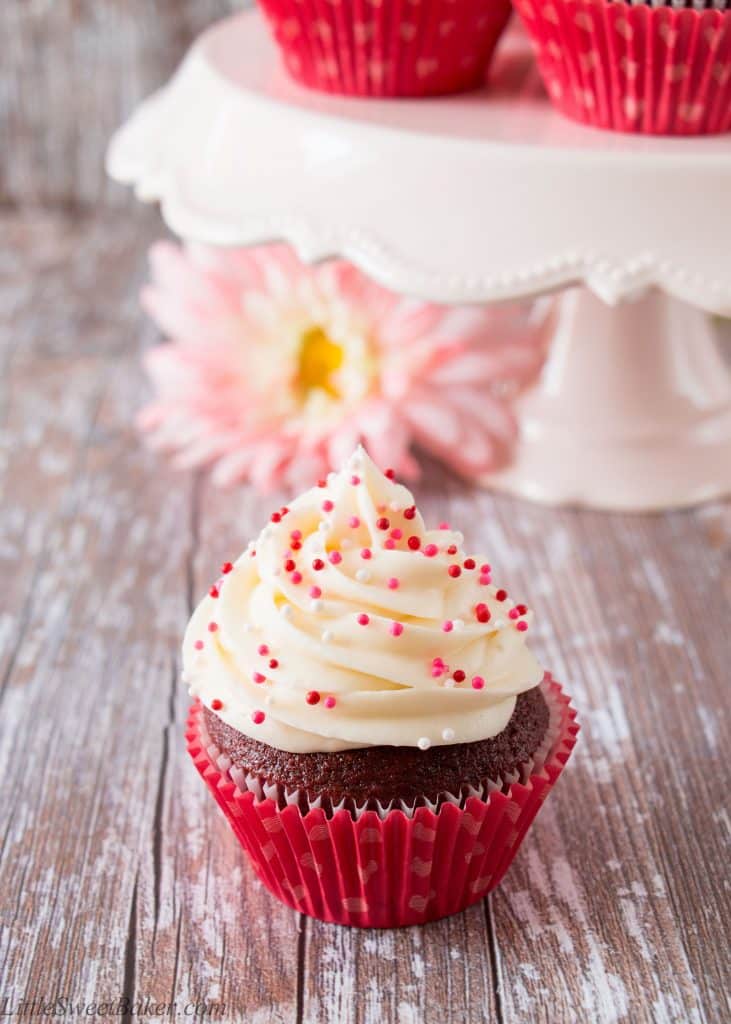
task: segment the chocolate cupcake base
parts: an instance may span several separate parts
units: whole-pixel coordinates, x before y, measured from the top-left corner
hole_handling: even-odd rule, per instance
[[[247,736],[228,725],[206,707],[203,712],[205,727],[212,741],[234,766],[264,785],[277,787],[281,807],[286,802],[285,793],[298,792],[303,813],[318,797],[323,808],[330,809],[346,803],[360,807],[400,803],[416,806],[437,802],[445,792],[458,796],[469,790],[484,788],[488,782],[510,778],[533,756],[545,737],[549,721],[549,709],[538,686],[519,695],[512,715],[505,729],[494,738],[469,743],[435,746],[425,751],[411,747],[378,746],[334,752],[314,753],[292,753],[277,749]]]

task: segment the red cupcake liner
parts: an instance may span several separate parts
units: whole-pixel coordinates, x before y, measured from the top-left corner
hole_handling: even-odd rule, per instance
[[[186,736],[189,753],[249,857],[259,878],[274,896],[294,909],[327,922],[368,927],[391,927],[419,924],[456,913],[487,895],[500,881],[516,853],[527,830],[562,771],[575,744],[579,728],[575,711],[558,683],[547,673],[541,686],[551,712],[546,744],[512,781],[499,783],[484,796],[447,797],[436,811],[427,807],[359,811],[341,809],[330,815],[314,806],[304,815],[295,803],[284,805],[236,785],[228,772],[230,764],[206,736],[199,701],[191,705]]]
[[[676,9],[605,0],[518,0],[517,7],[534,45],[541,73],[552,102],[563,114],[582,123],[618,131],[652,134],[686,135],[720,133],[731,130],[731,11]]]
[[[511,0],[259,0],[290,73],[299,83],[320,91],[360,96],[391,97],[423,97],[457,92],[481,86],[499,37],[511,14]]]

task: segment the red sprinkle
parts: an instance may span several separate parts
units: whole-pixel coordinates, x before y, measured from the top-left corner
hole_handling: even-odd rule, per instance
[[[219,591],[218,589],[215,585],[210,588],[209,593],[210,597],[214,598],[218,598],[219,596]]]
[[[368,560],[372,558],[372,551],[368,548],[363,548],[360,553],[361,558]]]
[[[208,624],[208,628],[209,632],[214,633],[219,629],[218,624],[215,622],[211,622]]]
[[[325,698],[324,702],[324,706],[330,709],[336,706],[336,698],[330,695]]]
[[[315,705],[320,702],[321,697],[320,692],[313,690],[307,692],[305,699],[309,705]]]
[[[369,616],[365,613],[358,614],[357,621],[359,625],[365,626],[369,624],[370,620]]]
[[[266,717],[264,712],[260,710],[256,710],[251,713],[251,718],[254,724],[262,724]]]
[[[460,566],[456,564],[453,564],[448,567],[448,573],[452,578],[456,578],[460,576],[462,571]]]
[[[527,614],[528,610],[527,606],[522,603],[517,605],[516,604],[516,609],[521,616]]]
[[[269,647],[265,644],[260,644],[257,649],[259,655],[264,656],[269,653]]]
[[[290,579],[293,584],[297,584],[301,583],[302,579],[302,574],[298,571],[294,571],[291,575]]]
[[[380,530],[384,531],[389,529],[390,525],[389,519],[385,517],[379,517],[376,522],[376,527]]]
[[[520,614],[517,609],[518,608],[514,608],[510,610],[508,614],[510,619],[514,620],[520,618]]]
[[[405,519],[410,520],[414,520],[416,513],[416,506],[411,506],[404,509],[403,514]]]
[[[475,569],[476,565],[474,558],[468,558],[464,560],[463,565],[465,569],[470,570]]]
[[[387,468],[384,474],[388,479],[393,480],[395,477],[395,471],[391,468]]]
[[[268,664],[270,669],[275,669],[278,667],[279,663],[277,659],[273,658],[269,660]]]
[[[517,622],[516,627],[517,630],[523,632],[528,629],[528,624],[525,620],[521,620]]]
[[[396,540],[400,540],[403,536],[403,531],[399,528],[395,528],[390,531],[390,537]]]
[[[455,682],[459,683],[463,682],[466,677],[464,671],[459,669],[454,671],[453,676]]]
[[[197,650],[202,650],[204,647],[204,642],[201,640],[197,640],[194,644],[194,648]]]
[[[414,535],[409,537],[407,542],[408,546],[411,550],[418,550],[421,545],[421,541],[419,537]]]
[[[350,481],[353,486],[355,486],[359,485],[361,481],[359,476],[355,475],[351,476],[351,481]]]
[[[295,551],[300,550],[302,546],[302,545],[301,541],[297,540],[292,540],[291,545],[291,549]]]
[[[450,545],[446,550],[449,555],[453,555],[457,553],[457,546],[455,545]]]
[[[232,562],[224,562],[221,567],[222,574],[227,574],[232,571],[233,567]],[[252,555],[256,552],[252,551]]]
[[[319,558],[315,558],[312,563],[312,568],[316,571],[320,571],[325,568],[325,562]]]
[[[491,582],[491,577],[488,573],[483,575],[480,575],[479,580],[480,585],[489,585]]]
[[[390,632],[394,637],[398,637],[402,635],[404,631],[404,627],[402,623],[398,622],[393,622],[390,627]]]
[[[332,511],[334,507],[334,503],[331,500],[327,499],[322,502],[322,507],[323,511],[328,512]]]
[[[505,600],[508,595],[506,590],[501,589],[496,592],[495,596],[496,600],[501,602]]]
[[[485,681],[481,676],[477,675],[472,678],[471,684],[474,689],[479,690],[484,689]]]
[[[327,483],[328,482],[324,479],[319,479],[317,482],[317,487],[322,488],[326,487]]]
[[[265,682],[266,678],[264,674],[257,672],[253,672],[252,677],[253,681],[257,684],[261,684]]]
[[[302,540],[302,532],[298,529],[291,531],[290,536],[292,540]]]
[[[286,516],[289,512],[289,508],[286,506],[282,506],[280,510],[280,514],[282,517]]]
[[[489,621],[491,617],[491,612],[485,603],[479,603],[475,609],[475,614],[478,621],[482,623],[485,623]]]
[[[480,570],[481,574],[487,574],[491,573],[491,565],[487,563],[481,565]]]
[[[223,703],[220,699],[216,698],[211,701],[211,709],[215,711],[221,710],[223,707]]]
[[[438,553],[438,548],[436,544],[432,543],[427,544],[423,550],[424,555],[428,557],[435,557]]]
[[[275,512],[271,514],[270,518],[273,523],[278,523],[281,521],[282,515],[280,512]]]
[[[292,573],[296,568],[296,562],[292,559],[287,559],[284,565],[285,571]]]
[[[442,530],[449,530],[450,528],[449,523],[447,522],[443,522],[439,524],[439,529]]]

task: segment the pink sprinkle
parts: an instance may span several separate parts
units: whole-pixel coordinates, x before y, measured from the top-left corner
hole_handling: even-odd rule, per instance
[[[302,579],[302,574],[298,571],[294,571],[291,575],[290,579],[293,584],[297,584],[301,583]]]
[[[355,486],[359,485],[361,481],[359,476],[355,475],[351,476],[351,484]]]
[[[325,707],[330,709],[336,706],[336,698],[330,695],[325,698],[324,703]]]
[[[520,618],[520,614],[517,609],[518,608],[514,608],[510,610],[508,614],[510,619],[514,620]]]
[[[302,532],[298,529],[291,531],[290,536],[292,540],[298,541],[302,539]]]
[[[337,551],[331,551],[328,556],[328,558],[331,564],[336,565],[342,562],[342,555]]]
[[[446,620],[442,625],[442,630],[445,632],[451,632],[453,629],[453,622],[450,620]]]
[[[252,676],[253,681],[258,684],[262,684],[266,681],[266,677],[262,673],[254,672]]]
[[[443,665],[444,663],[443,659],[439,656],[435,656],[432,660],[432,664],[438,664]]]
[[[251,713],[251,718],[254,724],[262,724],[266,717],[264,712],[260,710],[256,710]]]
[[[389,550],[395,549],[396,543],[392,538],[388,538],[384,543],[384,547]]]
[[[388,587],[393,590],[398,589],[400,583],[399,579],[395,577],[391,577],[388,581]]]
[[[444,666],[437,665],[432,668],[431,673],[432,678],[439,678],[444,674],[446,670]]]
[[[449,530],[450,528],[449,523],[447,522],[443,522],[439,524],[439,529],[442,530]]]
[[[438,553],[438,548],[436,544],[431,543],[426,545],[423,549],[424,555],[428,557],[435,557]]]
[[[483,574],[490,574],[491,572],[491,565],[487,563],[480,565],[480,572]]]
[[[197,650],[202,650],[204,647],[204,642],[201,640],[197,640],[194,644],[194,648]]]
[[[315,585],[312,585],[309,590],[309,596],[314,599],[320,598],[322,594],[321,588]]]
[[[403,536],[403,531],[398,527],[390,530],[390,536],[395,540],[400,540]]]
[[[372,558],[372,551],[368,548],[363,548],[360,553],[361,558],[368,560]]]
[[[218,624],[215,622],[211,622],[208,624],[208,628],[209,632],[214,633],[219,629]]]
[[[258,654],[263,656],[269,654],[269,647],[265,644],[261,644],[258,648]]]
[[[471,684],[474,689],[479,690],[483,689],[485,684],[484,680],[481,676],[477,675],[472,678]]]
[[[355,529],[360,525],[360,521],[359,517],[355,516],[350,516],[348,523],[349,527]]]
[[[491,576],[488,574],[484,574],[479,577],[479,585],[489,585],[491,582]]]
[[[369,624],[370,620],[369,616],[365,613],[358,614],[357,621],[359,625],[366,626]]]
[[[528,629],[528,623],[522,619],[521,621],[517,622],[516,627],[517,630],[523,632]]]
[[[321,506],[323,511],[328,512],[332,511],[334,508],[334,504],[331,500],[327,499],[323,501]]]
[[[404,626],[399,622],[393,622],[390,627],[390,632],[394,637],[398,637],[402,635],[404,631]]]

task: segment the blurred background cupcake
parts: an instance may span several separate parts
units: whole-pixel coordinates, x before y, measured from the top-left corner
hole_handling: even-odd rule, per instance
[[[320,91],[362,96],[393,97],[419,97],[453,93],[482,86],[497,43],[511,13],[510,0],[259,0],[290,73],[300,83]]]
[[[681,0],[677,3],[630,3],[623,0],[518,0],[517,7],[534,44],[539,67],[553,104],[568,117],[586,124],[624,132],[678,135],[721,133],[731,129],[731,10],[727,0]]]

